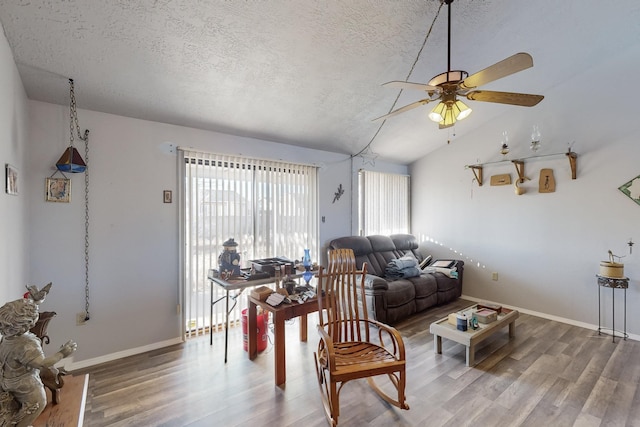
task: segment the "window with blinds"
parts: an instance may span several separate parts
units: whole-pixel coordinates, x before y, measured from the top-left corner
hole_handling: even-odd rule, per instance
[[[359,170],[359,225],[360,235],[366,236],[371,235],[386,235],[410,232],[410,176],[402,175]]]
[[[226,295],[218,286],[211,287],[207,277],[209,269],[218,269],[218,257],[223,249],[222,244],[230,238],[234,238],[241,257],[241,267],[250,268],[250,260],[283,256],[292,259],[301,259],[305,248],[309,248],[312,254],[318,255],[318,195],[317,168],[313,166],[223,155],[179,149],[183,193],[180,198],[182,222],[181,240],[183,244],[182,269],[184,288],[183,310],[186,334],[190,336],[207,333],[212,315],[214,328],[223,328],[225,303],[216,304],[210,315],[210,301],[221,299]],[[229,315],[230,322],[234,323],[240,320],[241,309],[246,307],[244,295]]]

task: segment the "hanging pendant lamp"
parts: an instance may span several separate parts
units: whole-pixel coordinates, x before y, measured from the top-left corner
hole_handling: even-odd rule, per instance
[[[73,146],[69,146],[64,152],[56,164],[57,169],[63,172],[80,173],[84,172],[86,169],[86,165],[77,149]]]
[[[73,146],[74,140],[74,135],[77,127],[78,137],[81,140],[78,123],[74,90],[74,84],[73,79],[69,79],[70,87],[70,143],[68,148],[64,152],[56,164],[57,169],[63,172],[80,173],[85,172],[86,168],[86,164],[77,149]]]

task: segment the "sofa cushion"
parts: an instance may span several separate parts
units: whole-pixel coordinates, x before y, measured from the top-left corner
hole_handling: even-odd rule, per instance
[[[439,272],[429,274],[434,278],[437,283],[437,290],[440,292],[447,291],[455,288],[458,289],[457,281],[451,279],[443,273]]]
[[[434,295],[438,292],[438,288],[437,279],[433,275],[429,274],[424,274],[419,276],[406,279],[413,284],[415,291],[415,298],[422,298]]]
[[[438,290],[436,278],[430,274],[422,274],[422,275],[408,279],[414,286],[416,296],[415,299],[416,311],[419,312],[437,304],[438,298]]]
[[[415,285],[405,278],[388,283],[388,288],[385,294],[386,296],[386,303],[387,309],[401,306],[412,302],[415,298]]]

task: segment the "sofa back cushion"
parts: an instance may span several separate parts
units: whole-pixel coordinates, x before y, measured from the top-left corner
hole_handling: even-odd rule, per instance
[[[419,251],[419,245],[417,240],[414,235],[408,234],[395,234],[390,236],[390,237],[394,244],[398,254],[398,258],[399,258],[410,253],[421,263],[424,259],[422,255]]]
[[[343,237],[332,240],[329,245],[329,249],[340,249],[349,248],[353,250],[356,258],[357,269],[361,269],[364,262],[368,264],[367,272],[376,276],[385,277],[385,270],[390,261],[411,253],[419,262],[424,258],[418,251],[418,243],[414,236],[407,234],[397,234],[392,236],[374,235],[366,237],[356,236]]]
[[[389,262],[400,257],[399,252],[397,251],[393,241],[389,236],[377,235],[373,235],[367,237],[371,244],[373,251],[371,258],[375,258],[375,268],[373,274],[383,277],[385,274],[385,270]]]
[[[373,252],[374,252],[370,241],[366,237],[356,236],[346,236],[348,237],[343,237],[332,240],[329,245],[329,249],[353,249],[356,260],[356,265],[358,269],[362,268],[363,263],[368,263],[367,273],[381,276],[384,274],[379,274],[378,263]],[[380,271],[384,271],[384,267],[383,269]]]

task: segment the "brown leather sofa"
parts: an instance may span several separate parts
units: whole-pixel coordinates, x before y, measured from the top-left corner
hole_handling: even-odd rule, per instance
[[[405,256],[410,253],[421,262],[425,259],[418,249],[419,245],[415,237],[409,234],[396,234],[389,236],[375,235],[366,237],[358,236],[343,237],[332,240],[329,245],[329,249],[338,249],[349,248],[353,250],[356,258],[357,267],[362,268],[363,263],[367,262],[367,276],[365,282],[365,296],[370,317],[387,324],[395,324],[415,313],[425,310],[433,306],[450,302],[461,296],[464,262],[460,260],[452,260],[451,268],[456,268],[458,278],[451,278],[442,272],[422,273],[418,276],[398,279],[385,279],[385,269],[391,260]]]

